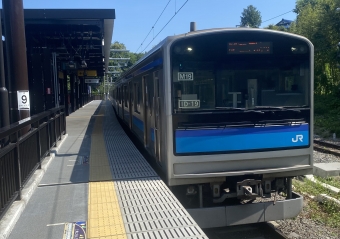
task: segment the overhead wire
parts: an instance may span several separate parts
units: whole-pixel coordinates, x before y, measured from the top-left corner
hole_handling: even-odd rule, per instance
[[[149,43],[140,53],[145,51],[148,47],[154,40],[163,30],[171,21],[180,11],[186,4],[189,0],[185,0],[187,1],[180,7],[178,11],[175,12],[175,13],[170,19],[163,27],[156,35]]]
[[[262,23],[267,22],[276,18],[284,15],[288,13],[293,12],[293,10],[291,10],[287,12],[279,15],[275,17],[274,17],[262,22],[261,24],[264,24]]]
[[[164,29],[172,20],[176,15],[186,4],[189,0],[185,0],[187,1],[180,7],[178,11],[175,11],[175,13],[163,27],[153,38],[145,48],[140,52],[138,53],[144,52],[147,48],[154,40]],[[160,18],[161,17],[168,6],[169,4],[172,0],[169,0],[168,2],[159,16],[156,21],[153,25],[149,32],[141,44],[135,52],[139,52],[138,51],[144,43],[147,38],[154,29],[155,25],[156,25]],[[260,24],[267,22],[276,18],[282,16],[291,12],[293,12],[293,10],[291,10],[289,11],[284,13],[277,16],[264,21]]]
[[[138,51],[145,41],[150,34],[154,29],[155,25],[156,25],[160,18],[161,17],[168,6],[169,4],[172,0],[169,0],[168,2],[159,16],[156,21],[153,25],[149,32],[141,44],[135,52],[139,52]]]

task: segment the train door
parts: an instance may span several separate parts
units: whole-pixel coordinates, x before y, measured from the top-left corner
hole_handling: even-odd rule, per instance
[[[121,111],[120,113],[121,109],[120,111],[121,103],[121,87],[119,87],[118,90],[118,97],[117,112],[120,117]]]
[[[147,80],[147,76],[143,76],[142,80],[143,98],[143,113],[144,131],[144,145],[145,149],[147,147],[148,139],[147,129],[148,119],[147,113],[148,103],[148,97]]]
[[[161,134],[160,125],[160,106],[159,87],[159,75],[158,77],[159,72],[157,70],[153,75],[154,93],[153,102],[153,110],[154,130],[154,152],[156,159],[159,164],[161,163],[160,154],[160,132]]]
[[[129,99],[129,105],[128,103],[129,109],[129,126],[131,130],[132,128],[132,124],[133,110],[132,103],[133,93],[132,82],[130,82],[128,83]]]

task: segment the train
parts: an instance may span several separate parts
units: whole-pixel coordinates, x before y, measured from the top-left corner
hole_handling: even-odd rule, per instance
[[[312,43],[305,37],[285,32],[265,29],[245,28],[222,28],[220,29],[194,30],[184,34],[167,37],[151,50],[116,80],[114,88],[110,93],[110,99],[117,116],[135,136],[165,175],[165,183],[193,204],[187,209],[201,227],[211,227],[242,224],[295,217],[302,209],[303,197],[292,191],[292,178],[301,175],[311,174],[313,170],[313,116],[314,48]],[[269,201],[256,201],[268,197]],[[278,194],[285,198],[278,201]]]

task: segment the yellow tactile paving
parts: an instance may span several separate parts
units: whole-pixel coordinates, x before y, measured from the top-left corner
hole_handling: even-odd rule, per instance
[[[127,238],[117,196],[116,194],[106,151],[102,127],[104,110],[102,106],[96,118],[93,130],[91,141],[90,166],[90,181],[89,185],[88,208],[87,235],[87,239],[95,239],[99,238],[104,239],[125,239]]]

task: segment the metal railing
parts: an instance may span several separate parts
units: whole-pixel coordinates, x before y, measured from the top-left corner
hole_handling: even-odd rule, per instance
[[[21,191],[37,168],[41,168],[42,161],[50,152],[51,148],[58,145],[58,141],[61,140],[62,135],[66,133],[66,120],[65,118],[64,105],[33,116],[4,128],[0,128],[0,220],[13,202],[21,199]]]

